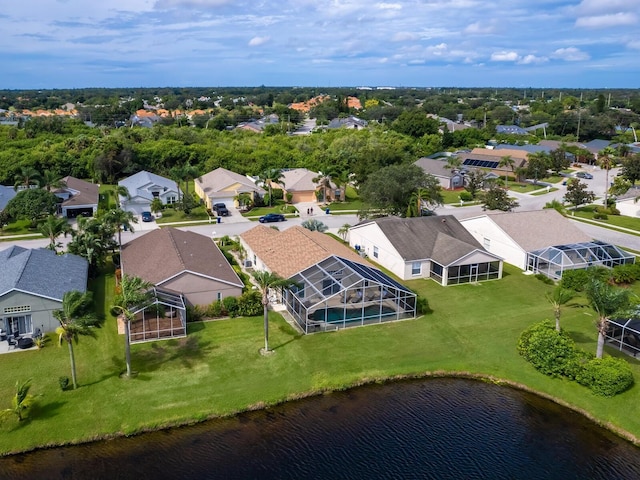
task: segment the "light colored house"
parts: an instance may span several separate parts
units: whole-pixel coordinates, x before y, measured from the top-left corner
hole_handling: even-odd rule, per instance
[[[167,178],[145,171],[141,171],[118,182],[119,186],[126,187],[130,197],[120,196],[120,204],[122,209],[136,214],[140,214],[144,211],[150,211],[150,206],[154,198],[159,198],[164,205],[171,205],[178,202],[182,195],[182,193],[176,182]]]
[[[87,287],[88,271],[88,262],[83,258],[72,254],[58,255],[49,249],[28,249],[17,246],[12,246],[0,252],[0,314],[0,329],[11,334],[32,335],[39,330],[43,333],[52,332],[60,325],[53,315],[54,310],[62,308],[63,297],[66,292],[74,290],[85,292]]]
[[[71,176],[68,176],[61,179],[63,186],[57,189],[53,192],[56,196],[62,199],[60,210],[62,216],[68,218],[75,218],[80,215],[87,216],[94,216],[97,211],[99,199],[99,185],[85,181]]]
[[[600,265],[612,267],[622,263],[634,263],[635,257],[615,246],[594,240],[575,226],[569,220],[553,209],[544,210],[485,214],[461,220],[461,224],[490,252],[503,258],[507,262],[523,270],[535,273],[541,273],[554,279],[560,279],[564,270]]]
[[[237,204],[236,198],[239,194],[244,193],[249,194],[253,199],[257,196],[262,196],[266,193],[265,190],[257,186],[254,181],[247,177],[220,167],[200,177],[196,178],[194,182],[196,195],[204,201],[208,209],[212,209],[213,204],[218,203],[224,203],[228,207]]]
[[[407,218],[387,217],[365,221],[349,229],[349,245],[366,254],[370,259],[386,268],[402,279],[431,278],[444,286],[502,278],[502,260],[499,256],[486,251],[454,216],[438,216]]]
[[[187,305],[208,305],[229,296],[240,296],[244,285],[212,239],[196,233],[168,227],[151,231],[123,245],[121,256],[122,274],[139,277],[159,288],[182,294]]]
[[[475,168],[479,168],[491,170],[496,176],[503,176],[507,173],[513,174],[511,167],[507,166],[501,166],[500,163],[504,157],[510,157],[514,162],[513,171],[526,166],[529,152],[515,149],[503,149],[475,148],[470,152],[460,153],[461,167],[466,169]]]
[[[303,203],[323,201],[329,202],[337,200],[344,201],[345,197],[345,189],[338,187],[332,180],[327,188],[317,181],[313,181],[322,177],[321,173],[311,171],[305,168],[296,168],[283,171],[282,185],[275,183],[272,184],[272,188],[282,188],[286,199],[287,194],[291,194],[291,203]]]
[[[285,278],[291,279],[294,285],[283,292],[279,299],[304,333],[337,329],[416,317],[416,295],[408,289],[374,267],[357,253],[328,235],[296,226],[280,231],[260,225],[240,235],[240,240],[247,254],[247,264],[258,270],[266,270]]]

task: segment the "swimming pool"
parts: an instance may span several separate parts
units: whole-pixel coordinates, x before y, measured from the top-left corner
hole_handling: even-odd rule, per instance
[[[365,319],[371,319],[377,317],[387,317],[392,315],[396,315],[395,309],[383,305],[381,310],[379,305],[370,305],[363,308],[348,308],[331,307],[324,309],[315,310],[309,317],[310,320],[321,322],[325,321],[328,323],[342,323],[359,322]]]

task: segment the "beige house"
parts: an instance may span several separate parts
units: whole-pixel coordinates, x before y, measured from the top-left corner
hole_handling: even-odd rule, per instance
[[[139,277],[162,289],[182,294],[187,305],[208,305],[229,296],[241,296],[244,285],[213,240],[205,236],[192,232],[184,231],[169,227],[154,230],[123,245],[121,257],[122,274]]]
[[[213,203],[224,203],[227,207],[238,206],[236,198],[240,193],[248,193],[253,199],[256,196],[262,196],[266,193],[265,190],[257,186],[250,178],[220,167],[200,177],[196,178],[194,182],[196,195],[203,200],[208,209],[212,210]]]
[[[282,184],[272,183],[272,188],[282,188],[285,199],[288,193],[292,194],[291,203],[297,203],[320,202],[324,201],[329,202],[339,200],[344,202],[345,196],[344,188],[339,188],[334,182],[330,182],[328,186],[323,186],[319,182],[314,180],[322,177],[321,173],[311,171],[305,168],[296,168],[283,171]]]

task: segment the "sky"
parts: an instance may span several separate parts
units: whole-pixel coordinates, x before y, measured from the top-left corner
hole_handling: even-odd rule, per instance
[[[0,11],[0,89],[23,89],[103,87],[313,86],[490,87],[640,88],[640,0],[587,0],[577,1],[531,0],[482,1],[472,0],[387,1],[365,0],[21,0],[4,2]]]

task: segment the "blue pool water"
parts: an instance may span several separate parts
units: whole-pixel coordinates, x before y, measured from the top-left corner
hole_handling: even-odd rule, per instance
[[[329,323],[353,322],[361,320],[363,313],[362,308],[349,308],[345,309],[336,307],[328,307],[330,308],[317,310],[313,312],[311,319],[315,321],[325,321],[325,313],[326,315],[326,321]],[[364,308],[364,315],[365,319],[380,315],[381,310],[379,305],[369,305]],[[382,316],[395,315],[395,310],[393,308],[382,305]]]

